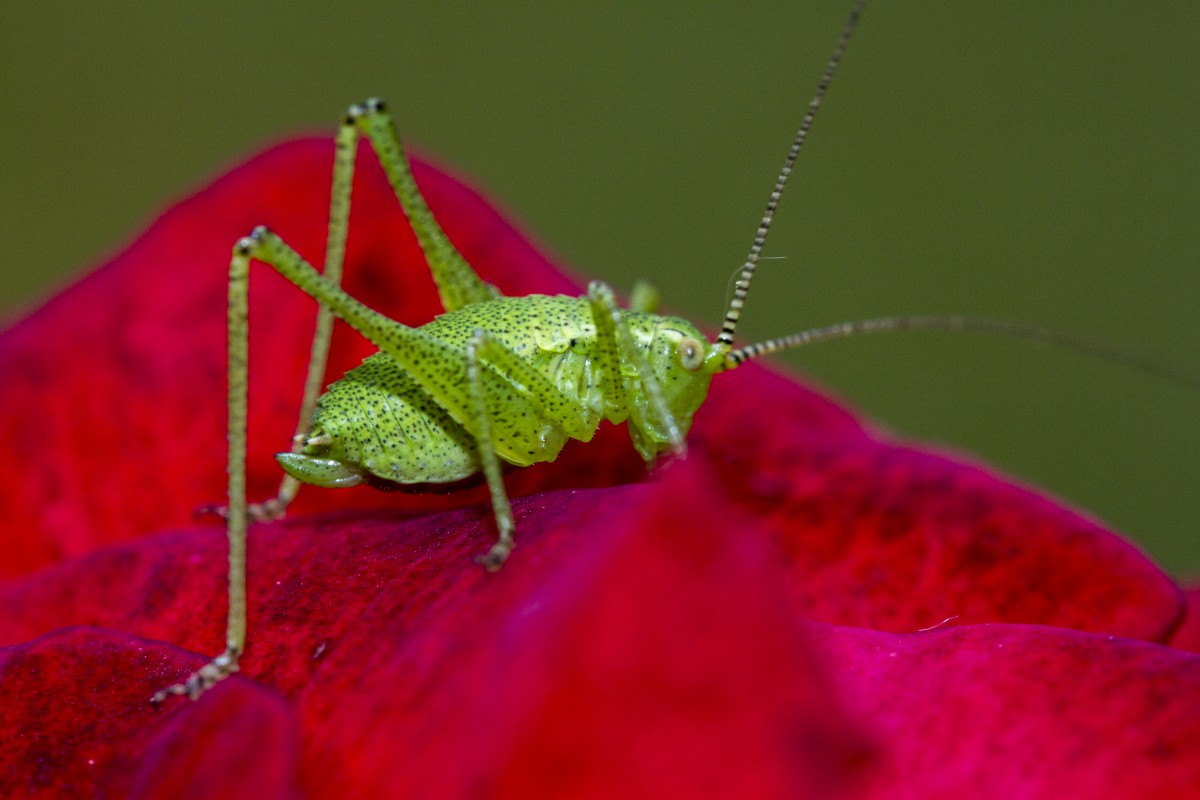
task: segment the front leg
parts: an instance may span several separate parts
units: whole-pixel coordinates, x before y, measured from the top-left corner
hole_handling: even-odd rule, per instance
[[[218,682],[239,670],[238,659],[245,649],[246,621],[245,556],[247,527],[246,474],[247,384],[248,360],[248,282],[249,258],[243,240],[235,246],[229,269],[227,320],[228,374],[227,404],[228,414],[227,500],[226,521],[228,548],[228,608],[225,651],[183,681],[157,692],[150,701],[157,705],[172,695],[185,695],[194,700]]]
[[[187,678],[184,682],[174,684],[155,693],[151,699],[151,703],[156,706],[160,705],[171,695],[185,695],[191,700],[195,700],[219,682],[239,670],[236,653],[227,650]]]
[[[629,411],[629,431],[635,447],[648,463],[653,463],[658,453],[658,442],[664,434],[672,450],[679,455],[686,454],[686,444],[680,425],[666,403],[660,386],[647,360],[634,341],[610,287],[599,281],[593,281],[589,284],[587,297],[597,330],[597,357],[605,366],[605,373],[611,377],[604,390],[614,397],[623,397]],[[641,409],[621,386],[622,366],[631,367],[646,401],[646,407]],[[648,435],[649,428],[658,431],[655,436]]]

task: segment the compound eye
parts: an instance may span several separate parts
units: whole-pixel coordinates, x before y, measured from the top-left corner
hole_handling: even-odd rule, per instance
[[[681,365],[689,372],[693,372],[697,370],[702,366],[704,359],[704,349],[701,343],[696,339],[689,337],[684,337],[679,342],[677,349],[679,356]]]

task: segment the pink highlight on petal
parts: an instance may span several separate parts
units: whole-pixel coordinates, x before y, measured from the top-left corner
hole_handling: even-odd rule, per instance
[[[867,796],[893,799],[939,797],[1187,797],[1200,786],[1200,658],[1160,645],[1057,628],[1019,625],[981,625],[902,635],[814,625],[812,639],[831,665],[845,701],[890,747],[875,766]]]

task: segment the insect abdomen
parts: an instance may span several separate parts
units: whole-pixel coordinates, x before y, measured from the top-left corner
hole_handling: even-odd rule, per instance
[[[335,459],[348,466],[357,467],[385,480],[408,484],[456,482],[475,474],[479,468],[474,438],[421,390],[418,384],[385,354],[375,354],[330,386],[319,402],[313,417],[310,438],[322,442],[304,449],[307,455]]]

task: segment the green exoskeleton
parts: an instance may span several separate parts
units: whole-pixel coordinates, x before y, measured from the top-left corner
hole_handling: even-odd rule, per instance
[[[939,329],[992,331],[1075,347],[1128,361],[1137,361],[1084,341],[1015,324],[953,317],[894,317],[846,323],[734,348],[735,329],[780,196],[865,3],[854,6],[792,143],[739,276],[719,335],[711,342],[688,320],[656,314],[653,291],[638,291],[629,309],[620,308],[610,287],[593,281],[584,297],[546,296],[503,297],[476,274],[438,225],[414,181],[404,151],[382,103],[373,99],[350,109],[337,134],[324,271],[320,273],[275,234],[261,226],[235,244],[229,268],[228,337],[228,484],[229,604],[225,651],[189,678],[154,695],[156,703],[175,693],[194,698],[235,671],[246,644],[245,547],[248,521],[280,518],[301,483],[340,488],[360,483],[451,484],[482,474],[488,486],[499,537],[478,562],[497,571],[514,549],[514,522],[502,477],[503,463],[519,466],[554,460],[569,439],[590,441],[602,420],[627,424],[633,445],[649,464],[666,451],[682,453],[694,413],[704,401],[712,378],[762,354],[830,338],[898,329]],[[252,260],[267,264],[317,301],[320,307],[294,446],[276,458],[287,474],[275,498],[250,507],[245,492],[248,274]],[[367,137],[424,251],[446,313],[416,329],[388,319],[347,294],[340,286],[358,141]],[[380,350],[321,393],[334,315],[347,322]]]

